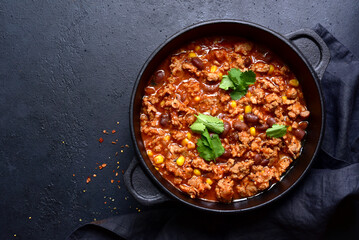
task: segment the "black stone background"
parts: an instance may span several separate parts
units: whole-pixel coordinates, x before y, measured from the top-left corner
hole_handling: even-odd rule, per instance
[[[310,28],[319,23],[325,27],[355,54],[359,57],[359,4],[357,0],[329,1],[322,0],[316,1],[173,1],[160,0],[142,1],[82,1],[78,0],[60,1],[9,1],[0,1],[0,196],[0,239],[63,239],[72,231],[84,223],[126,213],[147,210],[130,196],[124,186],[121,170],[125,170],[134,154],[129,129],[129,101],[134,81],[142,65],[154,49],[168,37],[184,27],[200,21],[214,19],[238,19],[252,21],[284,34],[302,28]],[[102,129],[117,129],[116,134],[103,135]],[[95,169],[98,163],[108,163],[107,167],[102,170]],[[86,177],[95,173],[97,177],[86,185]],[[99,145],[98,137],[103,137],[105,141]],[[120,148],[125,144],[129,144],[131,148]],[[112,170],[120,172],[118,178]],[[118,143],[114,145],[110,142],[116,139]],[[111,185],[111,178],[116,181]]]

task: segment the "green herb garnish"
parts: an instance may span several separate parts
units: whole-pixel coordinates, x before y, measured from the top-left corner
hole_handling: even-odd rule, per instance
[[[237,100],[244,96],[247,92],[250,85],[255,83],[256,79],[256,77],[255,73],[251,70],[243,72],[239,69],[235,68],[231,68],[227,75],[224,75],[221,82],[219,87],[222,89],[227,90],[232,89],[232,91],[230,95],[233,100]]]
[[[215,159],[223,154],[225,150],[224,149],[219,138],[218,134],[213,134],[211,137],[207,129],[206,128],[202,134],[202,135],[201,139],[198,139],[197,144],[197,149],[199,153],[200,157],[207,161],[215,160]]]
[[[270,137],[279,138],[284,136],[287,132],[287,127],[289,126],[283,125],[274,124],[272,127],[267,129],[266,131],[266,135]]]
[[[197,120],[190,127],[191,131],[201,134],[201,138],[197,142],[197,149],[199,153],[200,157],[201,157],[207,161],[215,160],[215,159],[223,154],[225,150],[221,143],[218,135],[224,131],[224,125],[223,121],[215,117],[199,113],[197,116]],[[211,136],[208,131],[216,133]]]
[[[209,131],[219,134],[222,133],[224,130],[224,125],[223,121],[215,117],[199,113],[197,117],[196,115],[197,119],[196,122],[191,125],[190,128],[193,132],[201,133],[205,132],[204,131],[206,127]]]

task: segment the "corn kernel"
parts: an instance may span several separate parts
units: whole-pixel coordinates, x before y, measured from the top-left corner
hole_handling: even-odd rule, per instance
[[[237,104],[236,101],[232,100],[230,103],[230,105],[232,108],[236,108]]]
[[[200,176],[201,174],[200,170],[198,169],[194,169],[193,172],[196,176]]]
[[[186,145],[190,142],[189,141],[186,137],[185,139],[183,139],[181,143],[183,147],[184,146],[188,146]]]
[[[274,66],[272,65],[270,65],[268,72],[268,74],[272,74],[274,70]]]
[[[220,71],[220,73],[218,73],[219,79],[222,80],[223,75]]]
[[[294,87],[298,87],[299,85],[299,83],[297,79],[292,79],[289,81],[289,85],[293,86]]]
[[[245,107],[245,113],[251,113],[252,109],[253,108],[249,105],[248,105],[246,106]]]
[[[169,141],[171,137],[169,135],[165,135],[167,136],[164,136],[164,140],[167,141]]]
[[[288,132],[292,131],[292,126],[289,126],[287,129],[287,131],[290,131]]]
[[[256,131],[255,127],[251,127],[250,129],[250,133],[253,137],[254,136],[256,135]]]
[[[157,155],[154,159],[154,160],[156,164],[160,164],[164,162],[164,157],[161,155]]]
[[[186,135],[188,139],[191,139],[192,136],[190,132],[186,132],[188,133]]]
[[[201,50],[201,46],[197,45],[195,48],[195,51],[197,51]]]
[[[189,58],[192,58],[197,57],[197,54],[193,52],[190,52],[188,55]]]
[[[200,101],[200,97],[198,96],[197,96],[193,99],[197,102]]]
[[[212,73],[216,72],[217,68],[218,67],[214,65],[212,66],[211,67],[210,72]]]
[[[184,163],[185,159],[182,155],[178,158],[177,158],[176,162],[178,166],[182,166]]]
[[[153,156],[153,152],[151,150],[147,150],[147,154],[150,158],[151,157]]]
[[[207,184],[212,185],[213,183],[213,181],[209,178],[207,178],[206,181]]]
[[[189,142],[187,145],[188,150],[189,149],[193,149],[197,147],[196,146],[193,142]]]
[[[243,115],[239,115],[238,119],[241,121],[245,120],[244,119],[244,116]]]
[[[282,96],[282,100],[285,101],[287,100],[287,97],[286,96]]]
[[[163,107],[164,107],[165,103],[164,99],[163,101],[160,102],[160,106]]]

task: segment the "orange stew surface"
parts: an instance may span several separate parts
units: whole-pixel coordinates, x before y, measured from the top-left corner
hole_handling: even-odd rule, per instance
[[[229,203],[236,199],[249,197],[259,193],[278,181],[293,161],[300,155],[302,147],[301,141],[306,134],[305,130],[308,124],[306,120],[310,113],[307,109],[299,82],[291,71],[275,54],[265,47],[242,38],[234,37],[210,37],[196,40],[180,48],[161,63],[149,81],[143,97],[141,115],[141,134],[149,159],[162,176],[179,189],[193,198]],[[213,161],[206,161],[199,156],[196,144],[201,135],[191,131],[189,126],[196,121],[195,115],[200,113],[210,115],[224,121],[224,131],[220,136],[220,140],[225,150],[224,154]],[[256,76],[256,83],[251,85],[245,96],[238,100],[231,100],[230,92],[219,88],[222,77],[232,68],[238,68],[242,71],[253,70]],[[280,138],[271,138],[266,135],[266,130],[274,124],[287,125],[287,134]]]

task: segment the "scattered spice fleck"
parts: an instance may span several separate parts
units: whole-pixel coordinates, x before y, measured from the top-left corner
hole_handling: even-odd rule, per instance
[[[93,174],[93,177],[97,177],[97,175],[95,174]]]
[[[80,217],[79,221],[82,222],[82,219]]]
[[[14,234],[14,238],[15,237],[18,235]]]
[[[108,165],[105,163],[100,166],[99,167],[100,170],[106,167]]]
[[[102,137],[100,137],[98,141],[101,143],[104,141]]]
[[[29,217],[30,221],[32,218],[33,217]]]
[[[75,174],[72,175],[75,176]]]
[[[111,183],[114,183],[114,181],[115,180],[111,179]]]
[[[126,143],[125,147],[129,148],[129,145],[127,144]]]
[[[105,134],[107,134],[109,133],[105,130],[103,130],[104,135]]]
[[[115,176],[118,176],[118,172],[117,173],[116,171]]]
[[[85,193],[86,191],[84,188],[83,192]]]
[[[122,153],[125,151],[121,150],[121,154]]]
[[[110,142],[113,144],[116,144],[116,142],[114,141]]]
[[[62,141],[63,144],[66,144],[64,143],[66,142]]]
[[[90,176],[89,178],[88,176],[86,181],[87,185],[91,180]]]
[[[120,189],[121,188],[118,184],[118,188]]]
[[[98,219],[94,218],[94,222],[95,221]]]
[[[104,203],[105,204],[107,204],[106,200]]]
[[[119,122],[116,123],[119,124]]]
[[[115,155],[116,157],[118,154],[118,152],[116,152]]]
[[[112,130],[112,134],[116,133],[116,130]]]

